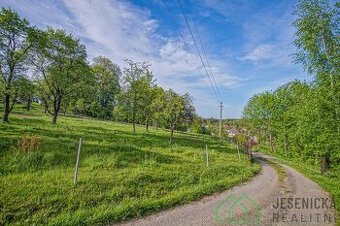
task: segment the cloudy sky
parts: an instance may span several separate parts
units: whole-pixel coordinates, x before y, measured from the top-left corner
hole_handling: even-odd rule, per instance
[[[102,55],[109,57],[112,61],[124,68],[124,57],[137,61],[149,61],[152,65],[152,69],[159,85],[165,88],[171,88],[180,93],[189,92],[193,95],[197,112],[204,117],[218,117],[218,109],[219,99],[212,88],[203,68],[183,16],[179,2],[175,0],[136,0],[132,1],[104,0],[0,0],[1,5],[6,7],[10,6],[33,24],[41,28],[49,26],[65,29],[81,40],[87,46],[89,61],[95,56]],[[266,90],[274,89],[287,82],[295,79],[308,80],[308,77],[299,65],[294,65],[291,55],[296,50],[291,44],[293,39],[294,29],[291,25],[293,19],[292,8],[297,1],[286,0],[181,0],[188,22],[199,46],[199,38],[194,26],[195,22],[217,84],[219,93],[224,104],[224,117],[240,117],[243,108],[249,98],[256,93]],[[202,49],[200,49],[203,59],[205,59]]]

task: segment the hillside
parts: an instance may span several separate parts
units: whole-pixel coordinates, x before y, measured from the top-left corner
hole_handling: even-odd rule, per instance
[[[31,112],[27,112],[18,104],[12,115],[10,123],[0,125],[0,184],[1,213],[0,224],[30,225],[34,224],[67,225],[83,225],[106,224],[144,215],[172,206],[198,199],[202,196],[227,189],[252,177],[259,169],[259,165],[249,163],[244,155],[239,162],[237,152],[218,141],[211,140],[206,136],[183,133],[176,133],[174,137],[174,145],[168,146],[169,136],[168,131],[151,129],[148,134],[143,127],[137,127],[137,133],[132,133],[132,125],[86,118],[62,117],[55,126],[50,123],[50,116],[42,114],[42,109],[36,106]],[[79,138],[83,138],[79,171],[78,184],[73,186],[73,177]],[[26,150],[25,142],[34,139],[37,144],[36,150]],[[209,167],[206,166],[204,147],[206,143],[209,148]]]

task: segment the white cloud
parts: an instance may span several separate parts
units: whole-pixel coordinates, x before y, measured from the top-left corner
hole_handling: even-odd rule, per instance
[[[244,56],[239,59],[241,59],[254,61],[269,60],[274,58],[278,56],[278,51],[275,47],[274,45],[264,44],[260,44],[253,49]]]
[[[151,12],[145,8],[141,8],[127,1],[111,0],[103,0],[99,1],[89,0],[67,0],[59,1],[18,0],[7,3],[25,17],[29,19],[32,23],[44,28],[48,25],[59,28],[62,28],[78,37],[86,45],[90,59],[98,55],[104,55],[110,58],[116,63],[122,67],[125,65],[122,59],[126,57],[136,61],[149,61],[152,65],[152,69],[160,85],[166,88],[172,88],[181,93],[188,92],[192,93],[198,104],[197,108],[199,112],[205,115],[210,115],[211,110],[210,106],[215,105],[214,97],[210,93],[208,88],[209,82],[203,74],[205,73],[198,56],[193,50],[193,43],[186,37],[166,37],[159,32],[160,23],[152,17]],[[223,59],[209,57],[211,66],[220,89],[238,87],[243,80],[234,75],[230,75],[227,63]],[[201,72],[196,71],[198,67]]]
[[[74,16],[77,22],[83,29],[83,37],[91,40],[97,44],[96,49],[99,45],[104,53],[109,53],[109,56],[118,57],[126,57],[134,59],[140,59],[146,56],[155,54],[155,48],[159,43],[152,42],[154,33],[158,26],[158,22],[150,18],[150,14],[148,11],[140,9],[127,2],[113,1],[104,0],[98,1],[89,0],[79,1],[73,1],[65,0],[64,3],[66,6]],[[95,49],[90,49],[92,53],[96,54]]]

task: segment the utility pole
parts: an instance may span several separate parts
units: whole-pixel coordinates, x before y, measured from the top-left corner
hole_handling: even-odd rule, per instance
[[[222,112],[223,104],[224,103],[220,102],[220,107],[219,105],[220,109],[220,114],[219,129],[219,138],[222,139]]]

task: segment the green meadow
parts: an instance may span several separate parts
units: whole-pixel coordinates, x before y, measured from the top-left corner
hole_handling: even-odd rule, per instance
[[[51,116],[43,114],[41,109],[35,104],[33,111],[27,112],[18,104],[11,114],[10,123],[0,123],[0,130],[0,225],[104,225],[146,215],[173,206],[199,199],[204,196],[227,189],[252,177],[260,168],[259,164],[249,162],[244,155],[239,162],[237,152],[226,144],[208,137],[196,134],[176,132],[174,143],[169,147],[169,131],[152,129],[147,133],[142,126],[137,127],[137,132],[133,134],[131,125],[108,121],[68,116],[60,116],[56,125],[51,124]],[[73,184],[76,158],[79,138],[83,139],[77,186]],[[204,148],[207,143],[209,151],[209,167],[207,167]],[[31,148],[30,141],[35,143]]]

